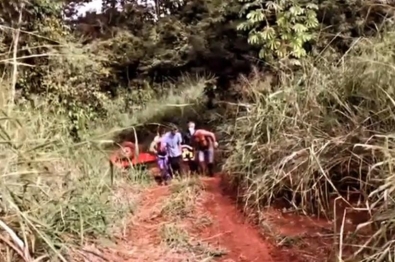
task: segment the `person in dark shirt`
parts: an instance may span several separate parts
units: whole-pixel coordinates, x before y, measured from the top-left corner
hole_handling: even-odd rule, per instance
[[[195,132],[195,124],[193,121],[189,121],[188,124],[188,130],[184,133],[183,138],[183,144],[193,147],[193,140],[192,138]],[[192,174],[193,173],[197,173],[198,171],[198,161],[197,163],[195,156],[193,159],[189,159],[189,168]],[[194,153],[196,153],[195,151]]]
[[[193,121],[189,121],[188,124],[188,129],[183,135],[183,144],[185,144],[191,146],[192,146],[192,137],[195,131],[195,123]]]

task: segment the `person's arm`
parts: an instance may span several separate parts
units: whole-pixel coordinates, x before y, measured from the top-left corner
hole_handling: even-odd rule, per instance
[[[200,135],[209,137],[214,141],[212,142],[217,143],[215,134],[212,132],[211,132],[204,130],[199,130],[199,133]]]
[[[182,136],[180,132],[178,132],[178,141],[179,139],[178,144],[180,152],[182,152],[182,144],[183,140]]]
[[[163,151],[165,151],[167,147],[167,142],[168,134],[166,134],[160,138],[161,140],[159,141],[161,141],[160,145],[160,149],[158,150]]]
[[[161,138],[159,137],[157,135],[151,143],[149,149],[150,152],[157,154],[157,150],[159,150],[155,147],[157,147],[158,140]]]
[[[211,132],[204,130],[199,130],[199,134],[203,136],[209,137],[211,138],[213,142],[214,148],[217,148],[218,146],[218,142],[217,142],[215,134],[212,132]],[[198,132],[197,130],[196,133]]]

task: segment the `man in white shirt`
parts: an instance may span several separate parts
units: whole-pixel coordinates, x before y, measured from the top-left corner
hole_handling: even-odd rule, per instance
[[[183,175],[182,164],[181,166],[182,158],[182,150],[181,146],[182,142],[182,137],[176,125],[172,124],[171,127],[171,131],[166,133],[162,138],[161,143],[161,147],[167,151],[167,155],[169,160],[169,164],[171,168],[171,175],[172,177],[175,173],[179,173],[179,175]]]

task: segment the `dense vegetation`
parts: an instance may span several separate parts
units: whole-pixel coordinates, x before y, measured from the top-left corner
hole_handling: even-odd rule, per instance
[[[347,257],[369,261],[393,261],[392,215],[377,215],[392,209],[394,204],[393,161],[394,91],[392,85],[394,78],[393,15],[394,5],[381,1],[304,1],[222,0],[161,1],[103,0],[101,13],[89,12],[82,16],[77,16],[78,7],[88,1],[19,0],[1,1],[0,7],[1,115],[1,216],[3,221],[16,232],[25,244],[4,246],[5,250],[13,247],[20,254],[3,253],[2,262],[28,256],[26,249],[66,261],[72,250],[78,250],[94,236],[111,233],[108,226],[111,220],[132,208],[131,200],[115,196],[103,178],[109,175],[103,156],[103,143],[124,129],[150,122],[169,120],[181,114],[190,115],[198,109],[209,123],[215,123],[228,150],[224,168],[232,182],[243,190],[243,200],[255,206],[261,206],[279,197],[286,197],[294,207],[309,213],[330,213],[329,200],[347,190],[359,192],[374,221],[383,220],[377,233]],[[132,179],[144,179],[137,174]],[[341,242],[347,246],[348,237]]]

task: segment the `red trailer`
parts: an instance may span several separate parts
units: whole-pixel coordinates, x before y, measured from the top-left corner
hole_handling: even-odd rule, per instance
[[[142,166],[147,167],[157,167],[156,160],[157,160],[156,155],[148,152],[139,152],[136,156],[136,147],[134,143],[130,142],[124,142],[121,144],[121,148],[117,149],[110,157],[111,179],[111,185],[113,182],[113,168],[114,166],[118,168],[124,169],[128,169],[132,167]],[[194,157],[193,148],[187,145],[182,145],[182,155],[184,163],[193,160]]]

